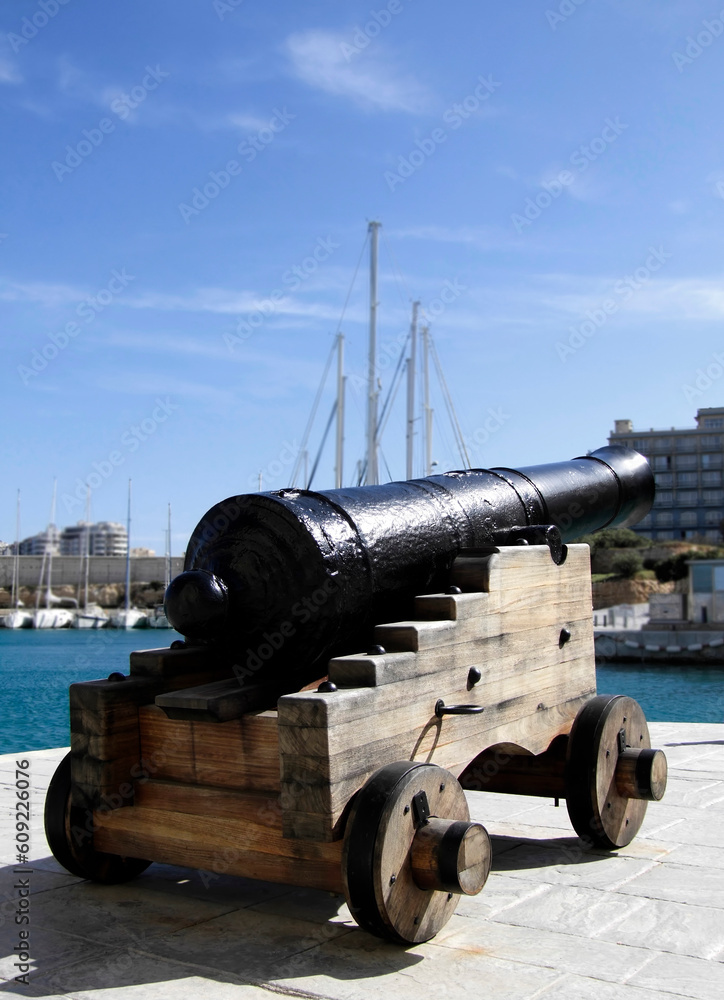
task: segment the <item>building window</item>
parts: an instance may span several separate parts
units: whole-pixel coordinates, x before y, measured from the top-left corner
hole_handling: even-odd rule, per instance
[[[697,438],[692,435],[686,435],[678,438],[678,451],[696,451],[697,447]]]
[[[652,516],[649,512],[641,521],[640,520],[636,526],[637,531],[643,528],[647,528],[651,527],[652,523]]]
[[[697,472],[681,472],[677,474],[677,485],[682,486],[697,486]]]
[[[724,427],[724,418],[704,418],[704,427],[707,429],[720,429]]]
[[[710,525],[714,525],[718,526],[722,520],[722,515],[721,511],[711,510],[705,511],[705,524]]]
[[[695,469],[697,466],[697,455],[677,455],[676,464],[677,469]]]
[[[721,435],[703,435],[701,438],[702,447],[714,449],[721,447]]]
[[[711,454],[705,453],[701,455],[701,464],[702,468],[721,468],[722,464],[722,454]]]
[[[677,504],[684,505],[696,505],[698,502],[698,495],[697,491],[683,490],[685,491],[678,491],[676,497]]]
[[[673,495],[671,491],[657,491],[654,502],[657,506],[670,505],[673,501]]]
[[[712,566],[708,564],[702,565],[693,564],[691,567],[692,588],[695,593],[712,593]]]
[[[656,518],[656,526],[671,526],[673,523],[673,515],[671,511],[666,512],[661,512],[657,513]]]
[[[673,485],[673,475],[670,473],[655,473],[655,481],[657,486],[667,486],[669,487]]]
[[[657,531],[656,536],[658,540],[673,540],[673,531],[668,531]]]
[[[671,446],[671,439],[668,437],[664,437],[660,438],[654,438],[649,440],[649,445],[653,451],[659,451],[670,450]]]
[[[679,516],[679,524],[683,527],[695,527],[697,524],[697,511],[682,511]]]
[[[653,459],[653,466],[654,470],[666,470],[671,468],[671,456],[655,456]]]
[[[706,485],[721,485],[722,477],[721,471],[704,471],[702,474],[702,482]]]
[[[721,504],[724,500],[724,492],[720,489],[705,489],[703,492],[703,502],[706,504]]]

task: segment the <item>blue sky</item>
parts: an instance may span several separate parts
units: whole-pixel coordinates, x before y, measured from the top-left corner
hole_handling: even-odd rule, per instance
[[[604,444],[616,417],[631,417],[638,428],[692,425],[696,407],[724,404],[722,233],[724,229],[724,148],[721,141],[724,11],[717,3],[640,0],[522,0],[514,4],[396,0],[378,4],[241,0],[127,0],[122,5],[76,0],[16,0],[0,10],[0,107],[4,120],[0,164],[0,323],[4,425],[0,482],[0,539],[12,539],[16,488],[23,490],[23,535],[46,524],[54,475],[58,477],[59,525],[83,517],[82,484],[91,480],[93,519],[124,520],[127,478],[134,483],[134,543],[162,550],[166,503],[172,502],[177,553],[208,506],[226,496],[254,489],[261,469],[265,489],[285,487],[350,288],[344,320],[348,366],[347,482],[363,449],[367,290],[366,258],[352,284],[371,218],[381,220],[379,376],[385,393],[408,325],[411,299],[422,301],[474,465],[517,465],[568,458]],[[404,477],[404,417],[399,396],[383,437],[383,455],[394,479]],[[433,456],[441,469],[461,466],[447,424],[436,426]],[[329,386],[309,448],[315,453],[335,391]],[[332,452],[326,448],[314,486],[332,486]]]

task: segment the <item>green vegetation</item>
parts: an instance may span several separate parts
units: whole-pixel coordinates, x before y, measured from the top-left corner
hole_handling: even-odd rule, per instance
[[[607,528],[584,536],[576,541],[588,544],[593,555],[598,549],[621,548],[627,548],[634,549],[647,548],[653,545],[651,541],[626,528]]]
[[[679,552],[662,560],[645,559],[643,563],[645,568],[653,571],[660,582],[676,581],[686,577],[688,573],[688,568],[686,564],[688,560],[721,558],[724,550],[717,548],[710,549],[692,549]]]
[[[621,553],[614,558],[612,562],[612,568],[615,574],[625,579],[633,579],[643,568],[643,561],[640,555],[635,551]]]

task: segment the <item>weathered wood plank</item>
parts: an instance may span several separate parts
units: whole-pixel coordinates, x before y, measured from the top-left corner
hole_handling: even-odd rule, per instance
[[[580,663],[591,677],[594,673],[592,633],[588,616],[584,621],[567,622],[572,639],[560,646],[560,623],[528,629],[479,642],[472,641],[459,645],[454,644],[421,651],[412,658],[399,659],[400,653],[374,659],[376,688],[346,688],[330,693],[311,692],[284,696],[279,702],[279,725],[328,728],[372,716],[376,719],[387,705],[416,704],[421,699],[431,699],[453,697],[475,704],[478,698],[492,700],[486,686],[505,683],[509,698],[518,690],[540,683],[539,671],[553,667],[566,673]],[[481,681],[472,688],[468,688],[468,674],[471,666],[478,666],[482,675]]]
[[[185,719],[202,721],[223,722],[240,718],[243,714],[269,708],[275,705],[281,689],[270,684],[241,684],[234,676],[209,683],[160,694],[156,697],[155,702],[171,719]]]
[[[93,841],[97,849],[134,857],[151,858],[160,862],[194,867],[210,872],[235,875],[337,892],[343,892],[341,876],[341,841],[326,844],[287,839],[282,836],[278,800],[272,796],[252,796],[248,793],[223,792],[217,789],[212,792],[192,786],[177,790],[161,789],[151,783],[138,792],[154,805],[135,806],[108,814],[98,813],[93,816],[98,828]],[[224,815],[224,822],[209,823],[211,807]]]
[[[260,790],[277,791],[280,787],[278,737],[275,711],[246,715],[243,719],[222,723],[195,722],[168,720],[161,709],[155,706],[146,706],[139,712],[143,768],[153,777],[226,788],[246,788]]]
[[[232,668],[229,659],[222,657],[220,653],[206,646],[193,646],[188,645],[174,649],[166,647],[135,651],[130,653],[130,672],[133,677],[138,676],[162,678],[177,675],[194,674],[224,671],[228,672]]]

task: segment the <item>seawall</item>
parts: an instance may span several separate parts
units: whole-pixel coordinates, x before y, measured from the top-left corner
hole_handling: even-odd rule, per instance
[[[90,560],[89,583],[97,584],[123,583],[125,579],[126,563],[125,557],[114,557],[92,556]],[[132,557],[130,561],[131,579],[133,583],[157,581],[163,581],[165,577],[166,558],[162,557],[143,557]],[[78,586],[82,572],[79,556],[54,556],[52,563],[52,585],[68,584]],[[19,556],[19,578],[20,586],[38,586],[42,560],[42,556]],[[12,556],[1,556],[0,561],[0,587],[8,588],[12,585],[13,564],[14,560]],[[172,578],[182,572],[184,558],[179,556],[172,558]]]

